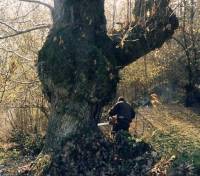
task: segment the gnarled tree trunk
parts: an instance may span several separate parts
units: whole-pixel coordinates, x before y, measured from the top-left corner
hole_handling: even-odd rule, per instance
[[[104,7],[103,1],[95,0],[90,0],[76,1],[67,0],[63,1],[55,1],[55,7],[59,8],[54,11],[55,17],[54,26],[51,31],[43,48],[40,52],[39,59],[39,67],[38,67],[40,78],[43,84],[44,91],[52,105],[52,111],[48,129],[45,149],[53,148],[53,150],[58,147],[63,138],[67,137],[86,125],[90,122],[95,124],[98,115],[102,105],[109,100],[115,92],[117,80],[117,72],[113,71],[116,64],[114,58],[111,48],[113,47],[111,40],[106,36],[106,23],[104,15]]]
[[[166,10],[166,14],[161,19],[156,17],[152,18],[150,22],[152,28],[143,27],[138,25],[132,28],[121,41],[109,38],[106,32],[106,22],[104,14],[104,0],[55,0],[54,19],[54,24],[44,45],[39,54],[38,67],[39,76],[43,86],[43,90],[48,99],[51,104],[51,114],[48,127],[44,151],[54,153],[60,151],[63,146],[71,146],[75,140],[74,136],[87,133],[93,136],[101,134],[96,126],[97,120],[102,107],[114,97],[118,79],[118,68],[122,68],[133,61],[154,49],[161,46],[173,33],[178,24],[176,17],[169,12],[171,11],[164,6],[161,10]],[[170,28],[165,27],[170,24]],[[80,140],[84,140],[83,136]]]

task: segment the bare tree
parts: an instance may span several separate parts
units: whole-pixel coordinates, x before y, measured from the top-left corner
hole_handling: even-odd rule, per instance
[[[200,37],[198,33],[199,25],[197,21],[198,21],[199,15],[198,6],[198,2],[194,0],[186,1],[187,0],[183,0],[179,3],[181,3],[181,18],[180,22],[181,22],[180,28],[181,30],[179,34],[175,37],[174,38],[178,45],[181,46],[182,50],[183,50],[184,54],[183,60],[185,60],[185,68],[187,75],[187,83],[183,86],[185,86],[185,91],[186,95],[185,104],[187,106],[192,106],[195,102],[199,101],[199,94],[197,91],[197,87],[196,87],[199,83],[198,74],[199,76],[199,54],[198,50],[199,46],[198,44],[199,38]]]
[[[51,25],[51,21],[49,11],[45,6],[34,3],[19,2],[18,0],[8,0],[0,2],[1,19],[0,20],[0,51],[1,55],[0,60],[0,108],[4,113],[12,111],[16,120],[10,123],[18,122],[18,131],[21,127],[27,130],[23,130],[23,132],[31,131],[31,129],[37,124],[38,128],[47,122],[48,110],[48,105],[44,99],[41,91],[40,84],[36,70],[35,64],[38,55],[38,51],[41,47]],[[19,123],[22,118],[23,123]],[[22,125],[25,121],[27,125]],[[4,118],[8,118],[9,114],[8,117],[4,116]],[[40,120],[41,124],[38,123]],[[7,121],[8,124],[10,121]]]

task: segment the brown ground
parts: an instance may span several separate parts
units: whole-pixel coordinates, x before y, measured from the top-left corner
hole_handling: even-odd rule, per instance
[[[156,136],[158,130],[164,133],[168,133],[172,134],[170,140],[174,141],[174,137],[180,139],[180,147],[189,145],[192,146],[196,146],[198,149],[200,145],[200,115],[198,109],[192,109],[187,109],[182,106],[178,105],[160,105],[154,108],[146,107],[141,108],[138,110],[137,117],[131,125],[130,130],[131,134],[151,140],[151,136]],[[20,172],[26,172],[30,167],[31,161],[33,161],[33,158],[20,156],[18,152],[14,150],[9,150],[12,145],[0,144],[0,176],[13,176]],[[104,127],[108,129],[110,127]]]
[[[174,130],[176,131],[176,135],[180,136],[180,137],[185,140],[182,142],[189,140],[191,141],[195,144],[193,145],[200,144],[200,114],[194,113],[193,110],[185,108],[185,107],[178,105],[167,105],[165,106],[161,105],[161,106],[154,108],[144,107],[146,108],[140,108],[138,111],[137,120],[134,121],[131,126],[130,130],[134,135],[135,131],[140,135],[150,135],[147,133],[151,133],[153,128],[153,133],[157,130],[163,131],[165,133],[169,133]]]

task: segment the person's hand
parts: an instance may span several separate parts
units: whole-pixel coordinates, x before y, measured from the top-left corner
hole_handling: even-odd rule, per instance
[[[117,124],[117,116],[111,116],[113,117],[109,117],[109,123],[112,125]]]

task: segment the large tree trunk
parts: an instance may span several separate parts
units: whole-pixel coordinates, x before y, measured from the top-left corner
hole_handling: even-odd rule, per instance
[[[46,141],[45,150],[53,150],[60,146],[61,141],[65,138],[75,133],[80,129],[88,126],[88,122],[95,124],[102,106],[110,99],[115,92],[117,80],[117,73],[112,70],[115,65],[111,50],[112,45],[111,41],[106,34],[106,23],[104,15],[104,2],[99,0],[86,0],[78,1],[65,0],[61,1],[55,1],[54,19],[54,25],[50,33],[44,46],[40,52],[39,57],[38,69],[40,78],[42,82],[44,92],[47,96],[51,104],[52,113],[49,122]]]
[[[172,35],[174,30],[178,26],[172,22],[170,30],[165,30],[165,26],[170,23],[168,13],[166,16],[167,22],[159,22],[160,26],[156,26],[152,33],[151,32],[145,33],[146,38],[142,35],[144,30],[130,31],[130,35],[131,39],[138,39],[136,43],[128,43],[125,39],[120,46],[120,42],[109,38],[106,33],[106,23],[104,13],[104,0],[55,0],[54,20],[54,24],[44,45],[39,54],[38,67],[39,76],[42,83],[44,93],[48,99],[51,105],[51,115],[49,121],[45,144],[44,151],[54,153],[61,151],[61,147],[75,145],[75,138],[86,133],[91,136],[99,136],[100,132],[96,126],[101,109],[115,95],[118,78],[118,68],[122,68],[126,65],[134,61],[141,56],[162,45],[162,43]],[[155,39],[156,34],[161,34],[163,38]],[[176,19],[173,14],[169,17]],[[115,47],[118,43],[120,47]],[[83,136],[80,140],[84,140]],[[144,42],[149,42],[148,45]]]

